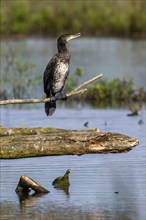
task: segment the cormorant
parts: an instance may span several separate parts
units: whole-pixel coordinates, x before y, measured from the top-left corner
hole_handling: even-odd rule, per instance
[[[68,34],[62,35],[58,38],[57,45],[58,49],[58,53],[52,57],[52,58],[48,64],[44,72],[44,76],[43,80],[44,84],[44,92],[46,93],[46,97],[49,98],[50,96],[51,101],[45,103],[45,111],[47,116],[51,116],[54,112],[56,108],[56,102],[57,98],[61,97],[61,100],[66,100],[67,97],[61,93],[62,90],[64,86],[69,73],[70,57],[70,53],[66,46],[66,43],[71,40],[75,38],[80,37],[80,33],[76,33],[78,34]]]

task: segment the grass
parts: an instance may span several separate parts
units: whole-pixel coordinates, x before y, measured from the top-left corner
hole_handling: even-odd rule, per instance
[[[115,36],[134,37],[145,36],[146,26],[146,16],[145,9],[146,5],[145,1],[141,0],[136,1],[134,0],[118,0],[114,1],[110,0],[100,0],[84,1],[80,0],[70,1],[65,0],[59,1],[54,1],[48,0],[44,1],[36,0],[24,0],[20,1],[16,0],[1,0],[1,7],[0,11],[1,25],[0,33],[3,35],[42,35],[57,36],[62,33],[69,32],[67,33],[81,32],[85,36]]]

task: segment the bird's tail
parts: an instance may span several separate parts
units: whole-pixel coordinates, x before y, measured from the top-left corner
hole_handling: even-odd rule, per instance
[[[45,111],[47,116],[52,116],[56,108],[56,102],[54,101],[50,102],[46,102],[45,105]]]

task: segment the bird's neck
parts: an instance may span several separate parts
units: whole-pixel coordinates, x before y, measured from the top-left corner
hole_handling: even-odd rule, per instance
[[[57,45],[58,49],[58,52],[61,53],[69,53],[68,48],[67,50],[66,44],[59,44]]]

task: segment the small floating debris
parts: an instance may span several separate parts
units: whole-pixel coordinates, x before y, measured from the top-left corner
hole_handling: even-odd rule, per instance
[[[85,125],[83,126],[88,127],[89,123],[88,121],[83,124]]]
[[[144,122],[141,118],[138,122],[138,124],[141,124],[139,125],[144,124]]]
[[[107,126],[107,121],[106,122],[105,120],[104,125]]]
[[[138,112],[133,112],[128,114],[126,115],[128,116],[138,116]]]

